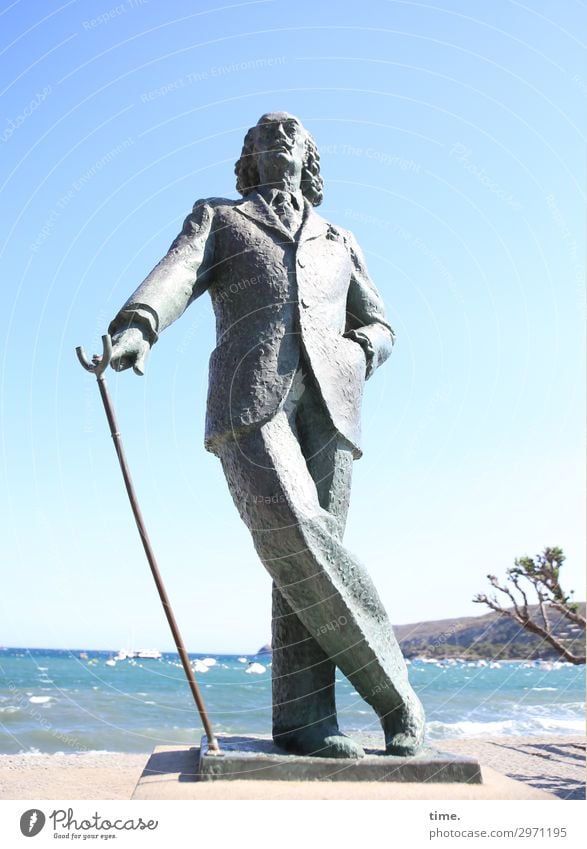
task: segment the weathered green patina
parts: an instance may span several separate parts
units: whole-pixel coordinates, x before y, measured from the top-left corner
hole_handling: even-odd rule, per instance
[[[421,749],[424,725],[423,709],[409,683],[407,669],[384,608],[364,566],[343,544],[353,460],[361,456],[360,413],[364,382],[390,355],[394,339],[381,299],[368,274],[362,253],[351,233],[327,222],[313,210],[323,200],[317,145],[297,118],[285,112],[267,113],[248,131],[236,169],[239,200],[212,198],[197,201],[168,252],[111,322],[114,368],[144,372],[146,356],[161,333],[205,290],[211,295],[217,326],[217,345],[211,356],[205,444],[221,461],[232,498],[273,581],[273,739],[278,746],[295,754],[342,758],[362,758],[363,748],[339,731],[334,694],[335,671],[338,666],[380,718],[388,755],[413,755]]]

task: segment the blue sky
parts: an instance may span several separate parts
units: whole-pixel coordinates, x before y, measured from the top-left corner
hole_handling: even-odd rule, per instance
[[[470,599],[486,587],[486,573],[503,574],[514,558],[556,544],[567,552],[564,583],[584,599],[584,296],[583,275],[585,101],[584,7],[579,3],[374,2],[343,4],[270,0],[230,4],[125,0],[121,2],[4,3],[1,16],[3,74],[0,174],[4,216],[0,252],[2,509],[0,645],[81,647],[172,646],[130,514],[95,384],[74,359],[76,344],[93,353],[112,316],[167,249],[196,198],[235,195],[233,168],[246,130],[265,111],[283,109],[298,115],[318,141],[326,190],[321,215],[356,233],[398,336],[393,356],[367,386],[363,415],[365,457],[356,464],[347,543],[369,567],[394,623],[484,613]],[[270,636],[270,583],[231,502],[218,461],[202,449],[208,358],[214,344],[213,312],[205,295],[158,341],[144,378],[111,372],[109,383],[145,517],[188,647],[193,651],[253,651]]]

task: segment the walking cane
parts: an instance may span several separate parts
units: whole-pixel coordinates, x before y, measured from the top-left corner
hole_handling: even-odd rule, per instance
[[[104,373],[111,360],[112,352],[112,343],[109,335],[102,336],[103,348],[103,355],[94,355],[90,364],[82,347],[77,347],[76,352],[81,365],[88,371],[95,375],[121,469],[131,506],[144,549],[173,637],[189,686],[198,710],[208,741],[208,755],[221,754],[218,742],[212,730],[203,700],[200,692],[165,588],[147,532],[140,509],[127,463],[111,400],[108,391]]]

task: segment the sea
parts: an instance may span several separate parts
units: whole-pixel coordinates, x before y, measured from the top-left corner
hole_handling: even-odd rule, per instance
[[[116,660],[116,653],[86,650],[0,649],[0,754],[108,752],[149,752],[157,745],[192,744],[199,742],[202,730],[177,654],[167,653],[156,659],[134,657]],[[585,710],[585,668],[558,662],[431,661],[418,658],[409,665],[410,680],[425,706],[428,741],[486,736],[583,735]],[[221,655],[189,654],[215,733],[269,735],[271,731],[271,655]],[[380,748],[383,741],[377,717],[341,674],[336,685],[340,729]]]

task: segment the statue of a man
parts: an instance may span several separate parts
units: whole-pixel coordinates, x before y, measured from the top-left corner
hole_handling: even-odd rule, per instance
[[[232,498],[273,581],[273,738],[277,745],[293,753],[339,758],[363,756],[362,747],[339,731],[335,702],[335,670],[338,666],[381,720],[387,754],[415,754],[422,742],[424,719],[422,707],[409,683],[406,666],[385,611],[366,569],[342,542],[349,501],[353,460],[360,457],[360,410],[364,381],[390,356],[394,335],[385,318],[382,300],[369,277],[363,256],[351,233],[327,222],[313,210],[323,199],[317,145],[298,119],[286,112],[265,113],[248,132],[235,169],[240,200],[209,198],[197,201],[170,249],[109,325],[113,340],[112,367],[143,373],[146,356],[160,335],[201,293],[210,292],[216,319],[217,343],[210,360],[205,444],[221,461]]]

